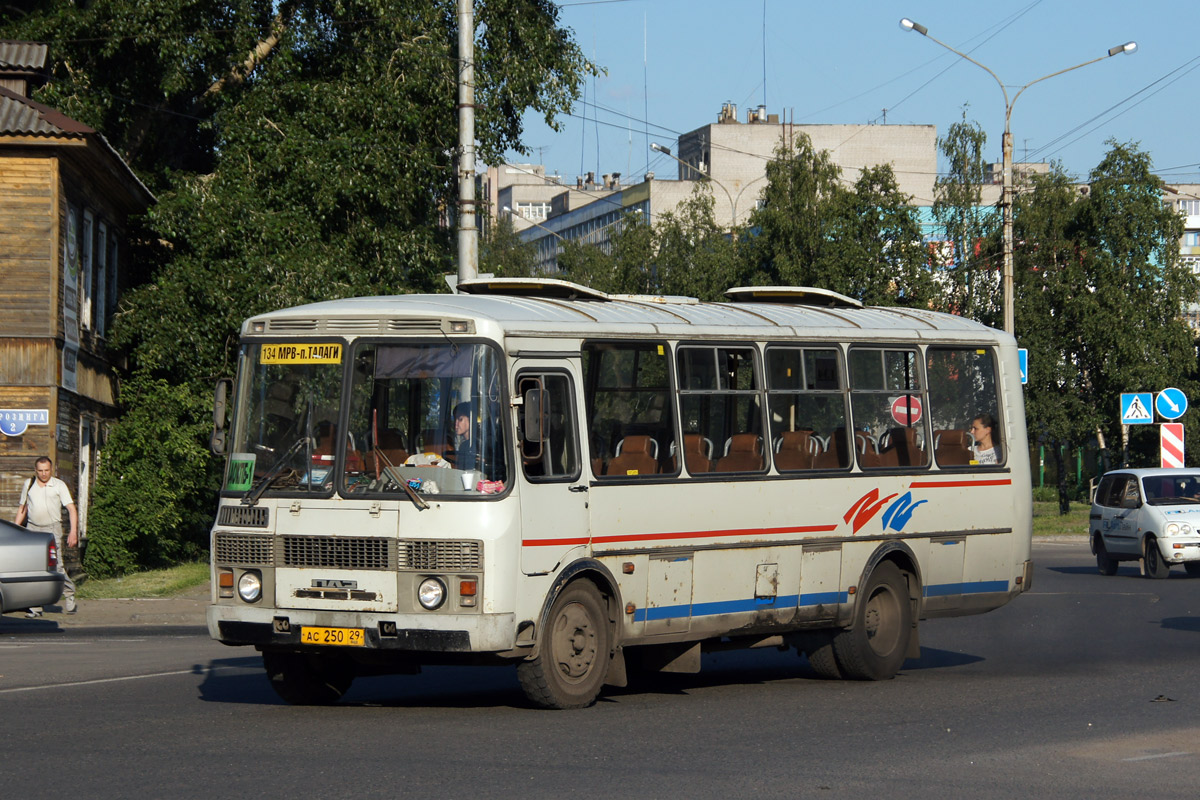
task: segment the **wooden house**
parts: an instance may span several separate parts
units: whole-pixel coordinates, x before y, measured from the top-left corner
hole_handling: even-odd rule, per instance
[[[44,80],[47,46],[25,42],[0,41],[0,298],[0,500],[0,514],[10,520],[15,513],[22,483],[33,474],[35,458],[45,454],[55,461],[55,472],[71,489],[80,512],[81,530],[85,535],[88,503],[107,430],[118,414],[116,371],[106,342],[113,315],[130,274],[125,233],[129,216],[142,213],[155,199],[99,132],[31,99],[31,91]]]

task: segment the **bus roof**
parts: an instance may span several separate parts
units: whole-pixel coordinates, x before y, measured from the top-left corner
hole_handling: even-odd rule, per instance
[[[549,279],[487,279],[462,283],[459,294],[422,294],[364,297],[325,301],[266,313],[250,318],[243,328],[243,334],[347,335],[447,333],[464,332],[450,321],[474,320],[472,330],[510,336],[569,337],[654,335],[669,338],[691,338],[698,335],[755,339],[782,337],[870,339],[921,339],[987,341],[1009,338],[1006,334],[962,317],[917,308],[864,306],[856,300],[825,290],[802,287],[745,287],[728,291],[733,302],[702,302],[694,298],[653,295],[612,295],[565,281]]]

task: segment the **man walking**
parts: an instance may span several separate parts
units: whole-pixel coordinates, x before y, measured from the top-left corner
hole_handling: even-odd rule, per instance
[[[64,567],[64,545],[62,531],[62,509],[67,508],[71,527],[65,544],[69,547],[75,547],[78,542],[78,519],[76,507],[66,484],[52,474],[53,463],[49,457],[41,456],[35,463],[36,478],[27,481],[23,490],[15,521],[19,526],[28,520],[27,527],[32,530],[48,532],[54,535],[59,554],[57,568],[66,578],[64,588],[64,606],[67,614],[76,613],[75,585]],[[30,608],[26,615],[29,619],[42,616],[42,608]]]

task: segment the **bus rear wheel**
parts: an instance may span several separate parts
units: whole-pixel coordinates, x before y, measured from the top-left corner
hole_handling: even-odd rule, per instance
[[[288,703],[294,705],[329,705],[340,699],[349,688],[354,678],[353,666],[341,659],[300,653],[265,650],[262,655],[268,678],[274,691]]]
[[[567,709],[588,707],[594,702],[606,680],[612,639],[612,630],[608,620],[605,601],[593,583],[586,580],[577,580],[563,589],[552,605],[536,659],[518,664],[518,676],[523,690],[531,702],[544,708]]]
[[[912,608],[906,581],[898,568],[892,562],[883,562],[876,567],[867,581],[856,605],[852,627],[837,633],[834,639],[834,652],[844,677],[857,680],[886,680],[895,676],[905,661],[912,629]]]

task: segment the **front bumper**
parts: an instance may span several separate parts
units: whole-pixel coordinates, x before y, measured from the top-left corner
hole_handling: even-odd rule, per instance
[[[414,653],[493,653],[512,650],[515,639],[515,616],[511,614],[390,614],[333,612],[301,609],[279,609],[229,605],[211,605],[206,613],[210,637],[229,645],[253,645],[259,647],[301,648],[300,629],[304,626],[359,628],[365,630],[365,649]]]
[[[1192,535],[1181,535],[1177,536],[1161,536],[1155,540],[1164,561],[1168,563],[1183,563],[1191,561],[1200,561],[1200,536]]]

